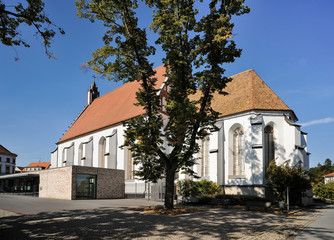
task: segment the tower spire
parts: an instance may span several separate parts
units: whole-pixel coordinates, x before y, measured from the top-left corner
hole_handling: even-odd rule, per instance
[[[94,100],[100,96],[100,94],[97,87],[96,86],[95,80],[93,80],[93,82],[87,92],[87,105],[90,105]]]

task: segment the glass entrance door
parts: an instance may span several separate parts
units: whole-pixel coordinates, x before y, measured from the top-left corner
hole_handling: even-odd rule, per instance
[[[84,174],[77,174],[76,179],[76,199],[96,199],[96,175]]]

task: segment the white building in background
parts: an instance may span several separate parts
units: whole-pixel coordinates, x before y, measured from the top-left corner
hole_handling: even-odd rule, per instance
[[[1,145],[0,146],[0,175],[11,174],[15,173],[15,169],[16,161],[17,154],[15,154],[11,152],[7,149]]]
[[[334,172],[323,176],[324,178],[324,183],[326,184],[330,182],[334,182]]]
[[[252,69],[232,76],[232,80],[224,91],[229,92],[227,96],[215,94],[212,103],[213,109],[221,113],[217,123],[219,131],[210,133],[207,137],[200,142],[201,150],[198,154],[198,163],[192,167],[201,178],[216,182],[223,186],[227,194],[248,194],[265,196],[266,177],[265,170],[271,160],[275,159],[279,165],[289,159],[291,165],[302,164],[307,170],[309,166],[309,154],[307,150],[306,134],[300,130],[300,125],[295,123],[298,119],[294,113],[263,81]],[[139,87],[139,83],[133,82],[124,85],[100,97],[94,82],[88,92],[88,105],[58,142],[57,148],[51,155],[51,168],[56,168],[75,165],[125,170],[125,192],[129,194],[136,192],[144,193],[148,189],[143,181],[137,180],[133,174],[134,167],[129,150],[119,148],[124,142],[124,127],[122,122],[145,113],[143,109],[132,105],[136,102],[135,94]],[[167,95],[165,68],[161,66],[156,69],[157,84],[162,103]],[[180,174],[180,179],[185,177]]]

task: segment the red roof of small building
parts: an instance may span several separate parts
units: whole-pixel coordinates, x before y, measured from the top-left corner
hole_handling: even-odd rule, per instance
[[[52,162],[33,162],[31,163],[27,166],[27,167],[22,170],[22,171],[26,171],[26,168],[40,167],[44,169],[48,169],[50,167],[51,163]]]
[[[323,176],[326,177],[334,176],[334,172],[326,175]]]
[[[17,157],[17,154],[15,154],[11,152],[7,149],[1,145],[0,146],[0,154],[6,155],[10,156]]]

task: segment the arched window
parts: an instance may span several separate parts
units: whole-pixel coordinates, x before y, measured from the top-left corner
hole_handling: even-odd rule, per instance
[[[244,150],[244,132],[242,128],[240,127],[239,127],[235,129],[233,133],[233,175],[238,176],[244,175],[245,174],[244,169]]]
[[[200,144],[200,155],[198,169],[198,176],[203,177],[207,177],[209,174],[209,140],[210,140],[209,136],[207,136],[202,139],[201,140],[199,146]]]
[[[267,125],[264,129],[264,154],[265,168],[265,172],[268,167],[270,162],[275,159],[275,151],[274,134],[274,130],[272,126],[271,125]]]
[[[99,142],[99,167],[104,168],[105,168],[105,162],[106,146],[106,139],[103,137],[102,137]]]

